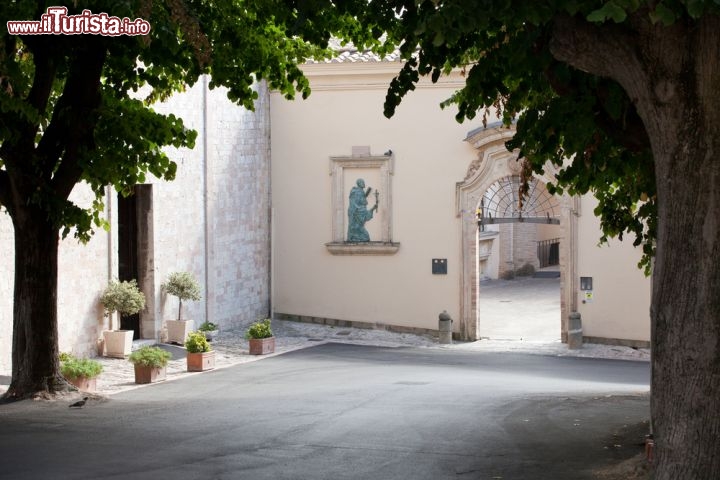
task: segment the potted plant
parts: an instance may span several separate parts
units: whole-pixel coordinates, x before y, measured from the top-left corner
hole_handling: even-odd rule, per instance
[[[205,321],[198,327],[198,331],[204,332],[206,338],[209,342],[219,333],[219,329],[217,325],[209,321]]]
[[[119,327],[119,315],[132,315],[141,311],[145,306],[145,295],[139,290],[136,280],[122,282],[112,281],[102,294],[101,301],[105,310],[105,315],[108,319],[109,330],[103,332],[106,356],[122,358],[130,354],[134,332],[130,330],[113,329],[113,318],[117,317],[117,327]]]
[[[158,347],[149,346],[145,346],[133,352],[129,357],[129,361],[134,364],[135,378],[135,383],[140,384],[145,384],[165,380],[166,378],[166,367],[171,357],[170,353]]]
[[[82,391],[88,391],[92,392],[96,391],[96,380],[103,368],[99,361],[86,358],[79,359],[69,354],[61,354],[60,359],[60,370],[62,375],[72,384]]]
[[[166,293],[178,297],[179,301],[178,316],[177,320],[166,320],[168,332],[168,342],[183,345],[189,333],[192,329],[192,320],[182,320],[182,308],[183,300],[189,300],[196,301],[202,298],[199,284],[193,275],[188,272],[175,272],[170,274],[167,281],[163,286]]]
[[[271,328],[270,319],[267,319],[255,322],[251,324],[244,337],[249,340],[249,353],[252,355],[259,355],[273,353],[275,349],[275,340]]]
[[[187,371],[192,372],[209,370],[215,368],[215,351],[212,350],[211,346],[205,336],[204,332],[199,331],[195,332],[190,332],[185,342],[185,346],[187,350]]]

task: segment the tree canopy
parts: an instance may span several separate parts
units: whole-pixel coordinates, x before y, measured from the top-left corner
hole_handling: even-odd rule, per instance
[[[101,226],[102,192],[108,184],[125,193],[150,175],[171,181],[177,168],[162,148],[166,146],[193,147],[197,133],[186,128],[180,118],[153,112],[152,104],[194,84],[202,74],[212,74],[211,88],[225,86],[230,99],[251,110],[257,95],[252,84],[260,79],[292,98],[297,90],[305,97],[310,90],[297,65],[310,55],[321,56],[321,50],[297,39],[287,37],[271,17],[254,12],[244,2],[221,0],[212,2],[135,0],[74,2],[67,15],[80,14],[85,8],[95,14],[104,13],[123,18],[148,20],[152,29],[148,36],[57,35],[10,35],[6,28],[0,34],[0,202],[12,215],[16,204],[29,202],[47,213],[55,225],[85,241],[95,226]],[[8,20],[38,20],[55,2],[15,1],[0,5],[0,18]],[[68,195],[78,181],[87,183],[98,197],[90,211],[69,202]]]
[[[548,161],[562,167],[552,191],[565,190],[573,194],[592,193],[600,200],[597,210],[605,237],[634,234],[644,253],[641,265],[653,275],[651,326],[653,365],[651,409],[656,449],[656,479],[720,477],[720,459],[711,445],[720,428],[716,413],[720,407],[718,345],[720,341],[720,224],[716,208],[720,203],[720,164],[715,157],[720,145],[720,3],[716,0],[620,0],[594,1],[570,0],[523,1],[517,0],[439,0],[409,1],[371,0],[354,2],[354,17],[386,35],[373,47],[380,51],[398,44],[405,63],[389,87],[384,113],[391,116],[405,94],[413,90],[420,77],[428,74],[432,80],[456,67],[466,75],[466,85],[444,104],[457,104],[459,121],[498,112],[506,124],[516,120],[516,135],[506,146],[519,150],[525,178],[544,169]]]
[[[658,451],[658,478],[719,478],[720,460],[713,443],[720,432],[720,364],[717,346],[720,342],[720,223],[716,212],[720,201],[720,163],[713,158],[720,149],[720,8],[718,0],[244,0],[99,0],[73,2],[67,14],[81,14],[83,10],[148,21],[152,30],[146,35],[14,35],[0,30],[0,203],[13,219],[16,246],[12,381],[8,395],[23,396],[34,390],[53,390],[58,384],[56,304],[57,238],[59,229],[85,240],[94,226],[101,225],[102,189],[108,184],[125,193],[149,175],[172,180],[177,166],[163,151],[163,146],[192,147],[196,137],[177,116],[154,113],[152,103],[194,84],[203,73],[211,76],[210,87],[226,86],[230,100],[252,109],[254,81],[263,80],[289,98],[311,92],[298,65],[310,57],[322,56],[331,34],[382,54],[399,46],[405,64],[389,86],[384,112],[389,116],[424,74],[436,81],[442,73],[458,67],[466,74],[466,86],[445,103],[457,105],[459,121],[496,109],[507,124],[517,118],[517,133],[507,146],[520,150],[526,178],[549,162],[564,166],[553,189],[596,194],[605,236],[634,233],[645,254],[643,263],[647,269],[653,252],[652,344],[653,348],[653,423]],[[37,21],[54,2],[19,0],[0,4],[0,19]],[[98,198],[88,211],[67,200],[77,182],[87,182]]]

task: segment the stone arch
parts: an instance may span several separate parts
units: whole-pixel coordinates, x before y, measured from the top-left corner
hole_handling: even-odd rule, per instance
[[[470,165],[464,179],[456,184],[456,200],[457,214],[461,221],[461,257],[462,261],[459,335],[462,340],[479,340],[481,315],[478,309],[479,288],[479,257],[485,253],[478,250],[478,229],[476,211],[483,196],[493,183],[505,177],[518,175],[521,169],[517,153],[508,151],[504,145],[515,133],[515,129],[497,124],[471,131],[465,140],[478,150],[478,156]],[[563,343],[567,340],[567,315],[576,309],[575,286],[576,279],[577,225],[578,198],[564,194],[557,198],[560,212],[560,267],[561,313],[560,331]],[[554,179],[557,168],[551,165],[547,165],[542,175],[535,175],[539,181],[546,183]]]

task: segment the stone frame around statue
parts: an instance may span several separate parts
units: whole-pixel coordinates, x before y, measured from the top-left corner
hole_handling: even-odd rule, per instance
[[[389,155],[378,156],[374,155],[354,156],[330,156],[330,172],[332,188],[331,198],[332,210],[332,241],[326,244],[328,251],[334,255],[392,255],[398,251],[400,244],[392,241],[392,192],[393,156]],[[347,214],[345,206],[345,199],[349,193],[345,191],[345,175],[349,169],[379,169],[380,183],[377,187],[380,193],[377,213],[381,222],[380,231],[381,237],[379,241],[361,242],[347,242],[345,237],[347,230]]]

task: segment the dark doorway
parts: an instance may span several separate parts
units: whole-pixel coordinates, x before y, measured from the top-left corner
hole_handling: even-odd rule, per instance
[[[138,230],[137,207],[137,198],[135,194],[125,197],[118,193],[118,277],[120,281],[138,280]],[[122,315],[120,319],[120,328],[124,330],[134,330],[133,339],[140,339],[140,317],[138,313],[133,315]]]

